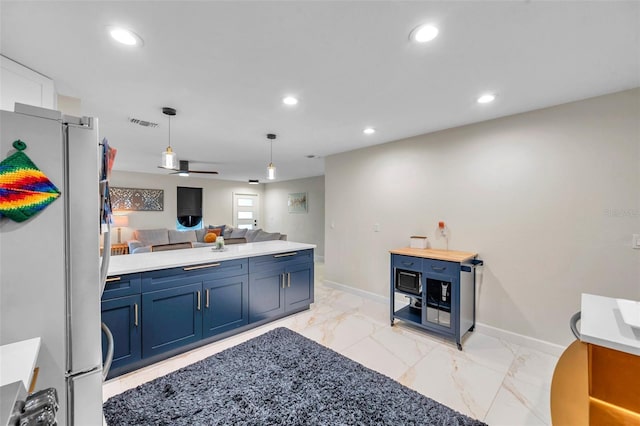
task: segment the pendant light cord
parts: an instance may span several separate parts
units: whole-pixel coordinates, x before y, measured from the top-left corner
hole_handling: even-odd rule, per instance
[[[168,143],[169,148],[171,148],[171,128],[170,130],[171,122],[171,117],[172,116],[168,115],[168,121],[169,119],[168,125],[169,138],[168,136],[169,145]]]

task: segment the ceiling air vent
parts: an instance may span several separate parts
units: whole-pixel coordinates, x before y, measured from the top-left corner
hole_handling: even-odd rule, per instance
[[[133,124],[137,124],[144,127],[151,127],[153,128],[158,127],[159,124],[135,118],[129,118],[129,122]]]

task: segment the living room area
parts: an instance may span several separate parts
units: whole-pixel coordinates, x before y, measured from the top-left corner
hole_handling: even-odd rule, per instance
[[[255,196],[257,208],[251,229],[284,235],[287,240],[316,244],[315,258],[322,261],[324,256],[324,176],[320,176],[266,184],[255,184],[198,177],[192,175],[188,177],[154,175],[134,172],[113,170],[109,186],[116,188],[147,188],[162,192],[162,210],[114,210],[115,223],[111,235],[112,249],[132,251],[126,243],[134,239],[134,230],[145,230],[164,229],[177,231],[180,226],[178,219],[177,187],[202,188],[202,217],[200,225],[185,229],[197,230],[224,224],[228,228],[237,228],[237,213],[234,208],[234,194],[250,195]],[[305,193],[307,198],[306,207],[303,212],[290,212],[288,203],[290,194]],[[116,225],[124,215],[126,226]]]

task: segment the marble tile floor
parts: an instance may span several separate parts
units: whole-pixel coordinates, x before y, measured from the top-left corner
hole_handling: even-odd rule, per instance
[[[103,397],[105,401],[112,396],[198,361],[277,327],[286,327],[301,334],[399,382],[451,408],[492,425],[551,425],[549,402],[551,380],[557,357],[476,332],[467,335],[463,342],[463,351],[458,351],[453,342],[429,334],[398,321],[394,327],[389,326],[389,305],[323,285],[323,264],[316,264],[315,301],[311,309],[240,334],[202,347],[108,381],[103,386]]]

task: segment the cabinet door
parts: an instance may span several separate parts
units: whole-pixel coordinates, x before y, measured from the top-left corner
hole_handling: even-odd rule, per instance
[[[103,321],[110,330],[114,339],[114,354],[111,369],[117,368],[141,359],[140,308],[140,295],[134,295],[125,297],[113,299],[101,302],[102,323]],[[106,357],[107,349],[107,341],[106,336],[102,332],[102,346],[103,362]]]
[[[207,337],[233,329],[248,324],[248,279],[246,275],[236,277],[207,281],[203,282],[204,296],[203,327],[203,337]]]
[[[285,312],[283,284],[284,280],[283,269],[275,269],[270,271],[257,273],[249,274],[249,322],[254,322],[275,316]]]
[[[202,282],[183,285],[179,287],[142,294],[142,315],[143,335],[142,348],[144,357],[148,357],[198,341],[202,336]]]
[[[285,297],[285,310],[287,312],[306,307],[313,302],[313,286],[314,280],[312,264],[308,263],[289,266],[285,269],[286,280]]]
[[[424,274],[423,295],[422,325],[447,334],[454,335],[457,328],[459,311],[459,278],[444,274],[438,274],[429,272]]]

